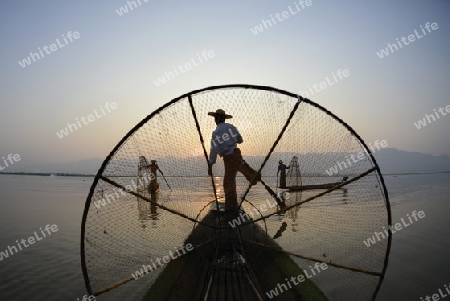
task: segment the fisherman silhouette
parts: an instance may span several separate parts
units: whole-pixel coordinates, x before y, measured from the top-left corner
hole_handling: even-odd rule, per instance
[[[225,119],[232,119],[231,115],[226,114],[224,110],[219,109],[214,112],[209,112],[208,115],[213,116],[217,125],[216,129],[212,134],[211,145],[208,169],[208,174],[212,176],[212,165],[216,163],[217,155],[218,155],[224,159],[225,173],[223,183],[225,198],[225,211],[238,211],[236,184],[236,176],[238,171],[242,173],[248,181],[254,185],[261,180],[261,175],[253,169],[243,160],[240,149],[237,148],[237,144],[241,144],[243,139],[237,128],[233,125],[229,123],[225,123]]]
[[[148,189],[150,193],[154,193],[158,191],[159,187],[159,184],[157,180],[157,172],[158,170],[162,173],[159,167],[156,163],[158,161],[154,160],[151,160],[151,164],[149,165],[151,173],[152,174],[150,183],[148,187]]]
[[[286,188],[286,169],[289,169],[290,167],[285,165],[282,160],[279,160],[278,170],[277,175],[281,172],[279,183],[279,188]]]

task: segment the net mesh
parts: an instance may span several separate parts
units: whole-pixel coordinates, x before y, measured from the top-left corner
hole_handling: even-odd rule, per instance
[[[332,114],[314,103],[290,93],[266,87],[228,86],[196,91],[174,100],[147,117],[122,140],[105,161],[96,178],[86,203],[82,228],[82,265],[88,290],[100,300],[241,300],[270,300],[271,296],[277,300],[374,300],[384,274],[391,241],[387,230],[390,222],[390,209],[383,180],[369,151],[353,130]],[[234,117],[229,122],[236,126],[245,141],[238,145],[244,159],[255,170],[260,170],[262,181],[253,186],[238,172],[236,187],[241,206],[240,215],[230,216],[218,209],[225,198],[223,186],[224,162],[219,158],[213,168],[213,177],[208,176],[208,165],[205,153],[209,156],[211,136],[216,127],[214,119],[207,114],[220,108]],[[295,163],[288,176],[288,184],[293,181],[298,190],[278,189],[278,160]],[[159,193],[151,193],[146,189],[152,180],[159,182]],[[156,160],[161,172],[152,174],[148,165],[149,160]],[[307,280],[301,283],[288,280],[301,275]],[[277,202],[278,198],[288,207],[282,209]],[[327,268],[319,270],[320,264],[326,264]]]
[[[288,182],[288,186],[286,187],[293,187],[302,186],[301,175],[300,166],[299,168],[298,157],[294,155],[288,167],[289,169],[288,174],[287,172]]]

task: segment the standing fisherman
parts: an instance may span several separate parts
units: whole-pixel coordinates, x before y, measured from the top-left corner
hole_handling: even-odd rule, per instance
[[[159,187],[159,185],[157,181],[157,172],[158,170],[162,173],[159,167],[156,163],[158,161],[154,160],[151,160],[151,164],[149,165],[151,173],[151,179],[150,183],[148,187],[150,193],[154,193],[158,191]]]
[[[246,178],[250,182],[254,185],[261,180],[261,176],[244,161],[242,157],[241,152],[237,145],[242,143],[243,139],[235,126],[224,121],[227,119],[232,119],[231,115],[225,114],[225,110],[219,109],[214,112],[209,112],[208,115],[213,116],[217,125],[216,129],[212,134],[211,145],[208,168],[208,174],[212,176],[212,165],[216,163],[217,155],[224,158],[225,172],[223,183],[225,198],[225,211],[238,211],[236,185],[236,176],[238,171],[242,173]]]
[[[279,160],[278,170],[277,175],[281,172],[281,174],[279,182],[279,188],[286,188],[286,169],[289,169],[290,167],[285,165],[282,160]]]

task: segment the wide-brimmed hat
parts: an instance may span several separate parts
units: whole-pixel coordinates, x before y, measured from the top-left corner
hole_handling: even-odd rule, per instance
[[[149,162],[154,163],[158,162],[156,161],[158,160],[152,160]]]
[[[217,109],[216,112],[208,112],[208,115],[216,117],[214,116],[219,115],[226,117],[224,118],[226,119],[231,119],[232,117],[232,115],[230,115],[226,114],[224,110],[220,109]]]

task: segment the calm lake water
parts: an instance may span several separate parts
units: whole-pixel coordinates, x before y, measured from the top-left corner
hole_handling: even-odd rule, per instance
[[[9,301],[24,300],[48,301],[57,300],[76,300],[86,294],[80,263],[80,243],[81,221],[84,206],[93,178],[51,177],[17,176],[0,175],[0,252],[5,251],[8,246],[16,246],[15,241],[33,236],[35,231],[42,237],[40,229],[48,225],[56,224],[59,230],[32,245],[0,261],[0,299]],[[393,224],[399,221],[415,210],[425,212],[426,217],[406,228],[394,234],[387,272],[377,300],[418,300],[422,297],[433,294],[450,282],[450,255],[450,222],[448,218],[450,211],[450,174],[432,174],[385,176],[392,208]]]

